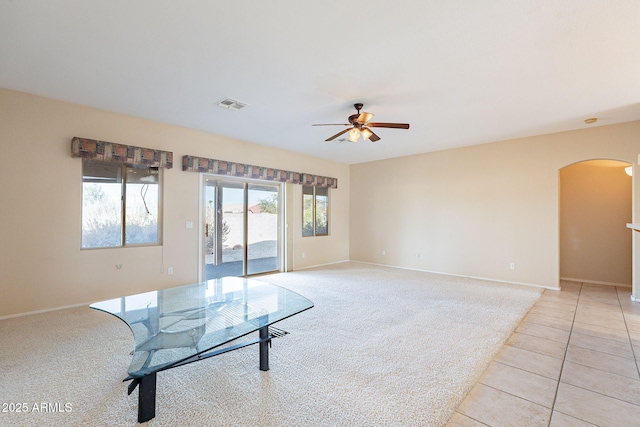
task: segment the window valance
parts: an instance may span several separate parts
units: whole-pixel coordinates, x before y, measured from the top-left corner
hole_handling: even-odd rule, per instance
[[[171,168],[173,167],[173,153],[161,150],[151,149],[84,138],[75,137],[72,139],[71,152],[72,157],[77,157],[89,159],[109,161],[124,163],[136,166]]]
[[[198,172],[239,177],[291,183],[296,184],[311,185],[321,187],[337,188],[337,179],[310,174],[244,164],[214,159],[184,155],[182,163],[182,170],[187,171]]]

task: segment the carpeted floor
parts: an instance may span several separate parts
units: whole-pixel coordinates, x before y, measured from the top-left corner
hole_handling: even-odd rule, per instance
[[[354,263],[344,263],[304,271],[265,276],[262,280],[290,288],[315,302],[314,308],[275,325],[292,333],[273,342],[268,373],[258,370],[258,348],[253,346],[158,374],[157,413],[150,426],[443,426],[540,294],[539,289]],[[81,307],[0,321],[0,426],[132,426],[136,424],[138,391],[127,397],[124,379],[131,357],[133,336],[125,324],[108,314]],[[14,412],[18,405],[26,412]]]

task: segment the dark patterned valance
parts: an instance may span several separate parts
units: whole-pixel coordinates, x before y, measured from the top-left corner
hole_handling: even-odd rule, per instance
[[[74,137],[72,141],[71,153],[73,157],[77,157],[96,160],[101,160],[117,162],[129,164],[135,166],[140,166],[172,168],[173,164],[173,153],[165,151],[145,148],[89,139]]]
[[[309,174],[276,169],[231,162],[220,160],[185,155],[183,158],[182,167],[183,171],[189,171],[231,176],[291,183],[317,186],[324,187],[337,188],[337,179]]]

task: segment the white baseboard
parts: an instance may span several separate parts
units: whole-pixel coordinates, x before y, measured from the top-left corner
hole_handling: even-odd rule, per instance
[[[327,266],[337,264],[348,262],[350,262],[350,260],[341,260],[343,261],[338,261],[327,263],[322,264],[318,264],[310,266],[295,268],[290,271],[298,271]]]
[[[57,307],[46,309],[34,311],[20,313],[9,315],[4,316],[0,316],[0,320],[25,316],[44,313],[60,310],[78,307],[83,306],[87,306],[96,301],[91,301],[93,302],[81,303],[72,305]]]
[[[399,266],[382,264],[369,262],[359,261],[352,261],[350,262],[358,262],[360,263],[400,269],[430,273],[457,277],[468,278],[476,280],[481,280],[501,283],[518,285],[541,288],[552,290],[560,290],[560,287],[553,287],[530,283],[510,281],[484,277],[455,274],[451,273],[428,270],[404,267]]]
[[[591,284],[610,286],[623,287],[630,288],[633,286],[630,284],[626,284],[611,282],[598,281],[581,279],[577,278],[572,278],[560,277],[560,281],[561,280],[586,283]]]

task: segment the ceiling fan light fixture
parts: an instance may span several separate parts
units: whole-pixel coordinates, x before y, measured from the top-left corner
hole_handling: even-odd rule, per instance
[[[371,120],[374,116],[374,114],[366,112],[362,112],[358,118],[358,122],[362,124],[365,124]]]
[[[370,129],[365,128],[361,131],[361,135],[364,141],[370,140],[369,139],[373,133],[369,130]]]
[[[360,130],[356,128],[353,128],[349,133],[349,138],[348,136],[349,141],[353,142],[357,142],[361,134]]]

